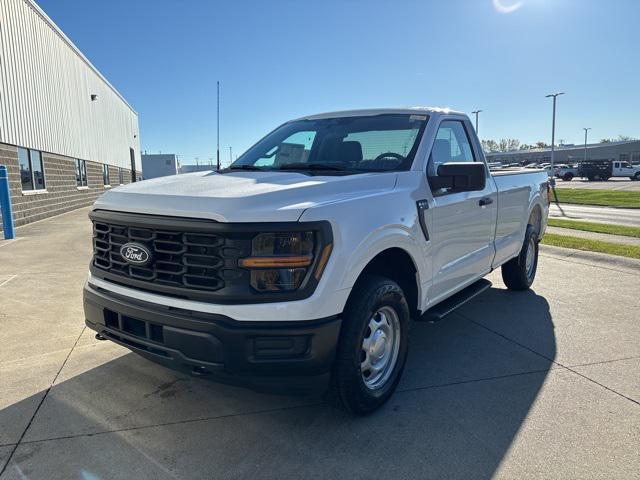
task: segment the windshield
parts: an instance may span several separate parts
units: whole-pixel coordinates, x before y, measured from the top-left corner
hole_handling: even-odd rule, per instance
[[[231,170],[239,169],[258,170],[283,170],[322,171],[322,174],[343,172],[341,174],[401,170],[406,170],[410,168],[421,137],[428,119],[427,115],[395,114],[294,121],[283,125],[268,135],[251,148],[230,166]]]

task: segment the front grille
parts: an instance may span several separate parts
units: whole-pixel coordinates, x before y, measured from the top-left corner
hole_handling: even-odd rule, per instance
[[[224,243],[224,238],[216,234],[196,233],[152,229],[105,223],[95,221],[93,233],[95,266],[116,275],[163,285],[211,291],[215,291],[224,287],[225,281],[219,274],[224,262],[220,248]],[[151,251],[152,260],[149,265],[142,266],[129,264],[122,256],[120,250],[123,245],[132,242],[143,245]]]
[[[92,276],[129,288],[176,298],[226,304],[263,303],[304,299],[311,295],[317,284],[315,276],[308,274],[299,289],[293,292],[258,292],[251,287],[251,270],[239,266],[239,259],[249,257],[252,252],[252,239],[261,232],[315,231],[316,237],[313,258],[317,260],[324,245],[331,243],[332,236],[329,222],[225,223],[211,220],[118,212],[103,210],[95,210],[88,215],[93,223],[93,256],[90,268]],[[147,249],[151,258],[145,263],[136,263],[136,258],[127,262],[120,253],[121,247],[128,243],[134,243]],[[309,267],[309,273],[315,270],[315,263]]]

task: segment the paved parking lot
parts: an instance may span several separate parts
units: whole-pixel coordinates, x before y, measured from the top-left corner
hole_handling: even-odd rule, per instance
[[[556,179],[556,187],[561,188],[599,189],[606,189],[622,191],[633,191],[640,192],[640,182],[631,180],[627,178],[611,178],[607,181],[588,181],[587,179],[575,178],[570,181],[564,181],[560,179]]]
[[[383,409],[368,417],[354,418],[326,406],[319,398],[267,395],[180,375],[149,362],[112,343],[96,341],[83,324],[81,290],[90,256],[90,226],[84,209],[18,229],[21,240],[0,243],[0,467],[3,479],[341,478],[574,478],[631,479],[640,473],[640,295],[640,263],[557,249],[544,249],[534,290],[522,293],[507,292],[496,273],[490,275],[495,287],[439,324],[414,323],[410,356],[400,390]]]

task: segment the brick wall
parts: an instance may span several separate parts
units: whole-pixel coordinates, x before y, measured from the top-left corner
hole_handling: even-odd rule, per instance
[[[86,160],[87,180],[87,188],[78,188],[76,184],[75,167],[75,159],[58,155],[42,152],[42,156],[44,167],[46,192],[28,194],[22,193],[17,152],[17,147],[0,143],[0,164],[6,165],[9,173],[9,181],[15,225],[19,226],[78,208],[91,205],[101,193],[105,191],[102,174],[102,164]],[[115,187],[119,184],[118,167],[109,166],[111,185]],[[123,183],[131,183],[131,170],[123,169]]]

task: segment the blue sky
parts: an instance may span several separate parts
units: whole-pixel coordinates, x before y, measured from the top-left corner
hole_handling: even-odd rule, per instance
[[[557,137],[568,143],[584,141],[582,127],[590,127],[593,140],[620,135],[640,136],[640,2],[634,0],[528,0],[312,1],[42,0],[37,2],[138,111],[142,146],[148,152],[178,153],[183,163],[206,162],[215,155],[215,80],[221,81],[221,158],[228,164],[230,145],[239,154],[277,125],[289,119],[311,113],[354,108],[425,105],[447,107],[468,112],[480,108],[480,138],[513,137],[529,144],[539,140],[550,142],[551,102],[543,96],[558,89],[568,92],[558,100]]]

